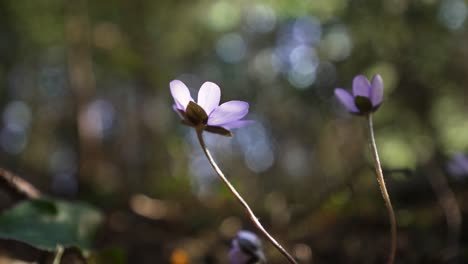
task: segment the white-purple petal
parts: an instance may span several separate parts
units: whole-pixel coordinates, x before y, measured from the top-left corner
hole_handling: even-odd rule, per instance
[[[370,97],[373,107],[377,106],[381,104],[383,99],[383,81],[382,77],[378,74],[376,74],[372,79],[371,84]]]
[[[354,97],[347,91],[341,88],[336,88],[334,92],[339,101],[344,105],[349,112],[358,113],[359,111],[356,106],[354,101]]]
[[[365,76],[361,75],[357,75],[353,80],[353,95],[356,96],[361,96],[369,98],[370,94],[370,84],[368,80]]]
[[[176,104],[173,104],[172,107],[174,111],[178,114],[181,119],[183,119],[184,118],[178,108]]]
[[[229,130],[242,127],[254,123],[254,121],[252,120],[237,120],[232,122],[220,125],[222,127],[228,130]]]
[[[249,103],[242,101],[237,101],[229,101],[222,104],[215,109],[210,115],[208,119],[208,125],[218,126],[242,119],[248,113],[249,107]]]
[[[170,82],[170,90],[175,102],[178,109],[183,110],[185,111],[187,106],[189,102],[193,100],[187,87],[182,81],[178,80],[174,80]]]
[[[201,87],[198,94],[198,99],[197,103],[203,108],[208,115],[210,115],[217,106],[219,105],[221,94],[219,86],[214,83],[210,82],[205,82]]]

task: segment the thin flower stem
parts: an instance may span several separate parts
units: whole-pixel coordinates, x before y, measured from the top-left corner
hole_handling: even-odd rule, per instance
[[[54,264],[60,264],[61,262],[62,257],[64,252],[64,247],[59,245],[58,245],[56,249],[56,252],[54,256],[53,263]]]
[[[375,139],[373,126],[372,115],[368,114],[367,116],[369,132],[370,142],[369,140],[371,151],[373,156],[374,164],[378,178],[378,181],[382,195],[384,199],[387,209],[391,226],[391,245],[389,254],[389,258],[387,263],[392,264],[394,263],[397,247],[397,231],[396,220],[395,215],[388,192],[386,186],[382,170],[378,153]]]
[[[242,205],[246,211],[248,215],[254,224],[263,235],[286,257],[290,263],[297,264],[299,263],[276,241],[274,237],[270,235],[262,225],[250,207],[247,203],[238,192],[225,176],[214,160],[204,141],[202,133],[203,133],[203,129],[197,129],[197,136],[200,144],[203,150],[211,165],[219,177],[223,181],[230,191]]]

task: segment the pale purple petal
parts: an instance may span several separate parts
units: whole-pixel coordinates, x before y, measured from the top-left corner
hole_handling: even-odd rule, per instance
[[[174,111],[178,114],[181,119],[183,119],[184,118],[177,107],[177,105],[175,104],[173,104],[172,107]]]
[[[456,153],[452,158],[448,164],[447,167],[448,172],[452,175],[456,177],[459,177],[468,175],[468,159],[465,155],[461,153]]]
[[[189,102],[193,100],[187,87],[182,81],[178,80],[174,80],[170,82],[170,90],[175,102],[178,109],[183,110],[185,111],[187,106]]]
[[[248,253],[243,252],[238,243],[236,239],[234,240],[233,241],[232,246],[228,254],[228,256],[230,264],[248,264],[249,262],[252,258],[253,257],[247,254]]]
[[[220,125],[221,126],[226,129],[229,130],[242,127],[251,124],[255,122],[252,120],[237,120],[232,122]]]
[[[382,77],[378,74],[372,78],[370,95],[370,99],[374,107],[379,105],[382,103],[383,97],[383,81]]]
[[[198,99],[197,103],[203,108],[208,115],[210,115],[215,108],[219,105],[221,94],[219,86],[214,83],[210,82],[205,82],[201,87],[198,94]]]
[[[222,104],[213,111],[209,117],[208,121],[208,125],[217,126],[225,124],[242,119],[248,113],[249,107],[249,103],[242,101],[229,101]]]
[[[345,106],[348,111],[356,113],[359,112],[359,111],[356,106],[354,101],[354,97],[348,92],[345,90],[341,88],[336,88],[334,92],[339,101]]]
[[[456,153],[454,158],[455,162],[468,174],[468,158],[467,156],[460,153]]]
[[[370,93],[370,84],[366,77],[362,75],[357,75],[353,80],[353,95],[355,96],[359,96],[368,97],[369,99]]]
[[[231,248],[228,255],[231,264],[243,264],[254,263],[251,261],[255,258],[259,258],[264,264],[265,258],[261,248],[261,242],[259,238],[253,233],[245,230],[238,231],[237,237],[233,239]],[[242,249],[241,243],[246,244],[246,243],[251,246],[247,247],[251,249],[246,252]]]
[[[238,238],[241,239],[247,240],[254,245],[259,248],[260,246],[261,248],[261,242],[257,235],[255,233],[245,230],[240,230],[237,235]]]

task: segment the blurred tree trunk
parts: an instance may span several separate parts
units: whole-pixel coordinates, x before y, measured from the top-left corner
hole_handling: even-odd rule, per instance
[[[135,69],[134,75],[137,81],[132,92],[132,101],[128,100],[128,112],[126,116],[129,118],[128,123],[132,125],[127,128],[125,135],[131,135],[132,137],[126,136],[124,141],[125,151],[125,173],[130,176],[130,186],[137,190],[151,191],[151,183],[148,187],[148,182],[153,182],[155,179],[154,171],[158,170],[158,175],[164,175],[163,170],[167,167],[168,161],[160,162],[162,157],[167,157],[168,155],[163,147],[164,143],[161,139],[165,138],[165,135],[157,135],[154,130],[150,130],[144,126],[143,119],[139,118],[144,114],[144,103],[154,96],[159,98],[157,89],[155,94],[155,86],[159,79],[159,71],[158,66],[161,62],[154,59],[158,50],[157,43],[151,40],[148,32],[149,24],[148,18],[159,16],[153,12],[162,12],[159,8],[154,8],[162,3],[143,0],[137,0],[135,1],[122,1],[123,9],[127,10],[126,15],[131,16],[124,25],[125,31],[129,33],[130,44],[140,59],[140,63]],[[167,8],[163,10],[167,13]],[[152,27],[159,25],[149,25]]]
[[[75,0],[65,2],[65,33],[68,61],[68,69],[70,85],[76,98],[76,118],[78,133],[79,157],[79,164],[78,181],[81,183],[90,183],[87,178],[94,174],[101,157],[101,139],[90,133],[90,121],[87,117],[87,113],[88,107],[95,94],[95,79],[93,71],[93,65],[91,53],[91,36],[87,2],[86,0]]]

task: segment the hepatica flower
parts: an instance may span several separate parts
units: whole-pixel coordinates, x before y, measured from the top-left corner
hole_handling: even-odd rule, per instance
[[[230,249],[228,257],[231,264],[253,264],[258,262],[263,263],[265,262],[265,257],[262,248],[260,239],[253,233],[249,231],[241,230],[233,240],[231,249]]]
[[[170,90],[175,102],[173,106],[174,110],[178,113],[182,119],[184,124],[194,127],[198,129],[226,136],[232,136],[231,129],[238,128],[253,122],[250,120],[241,120],[247,115],[249,108],[248,102],[233,100],[219,105],[221,94],[219,86],[211,82],[205,82],[201,87],[198,93],[198,100],[196,103],[191,96],[188,87],[181,81],[175,80],[170,82]]]
[[[386,186],[377,149],[374,133],[372,116],[372,112],[376,111],[381,104],[383,99],[383,81],[380,75],[378,74],[373,76],[373,77],[370,83],[364,75],[357,75],[353,80],[353,89],[352,94],[343,89],[339,88],[335,88],[335,94],[338,99],[346,108],[350,112],[354,114],[366,116],[368,122],[369,136],[369,145],[371,150],[378,181],[383,198],[389,215],[390,229],[391,234],[388,263],[393,264],[395,259],[397,247],[397,227],[395,215],[391,201]]]
[[[353,92],[352,94],[345,90],[341,88],[335,88],[335,95],[339,100],[346,108],[350,112],[354,114],[361,115],[366,115],[377,110],[382,103],[383,95],[383,81],[380,75],[374,75],[370,83],[366,77],[362,75],[356,76],[353,81]]]

